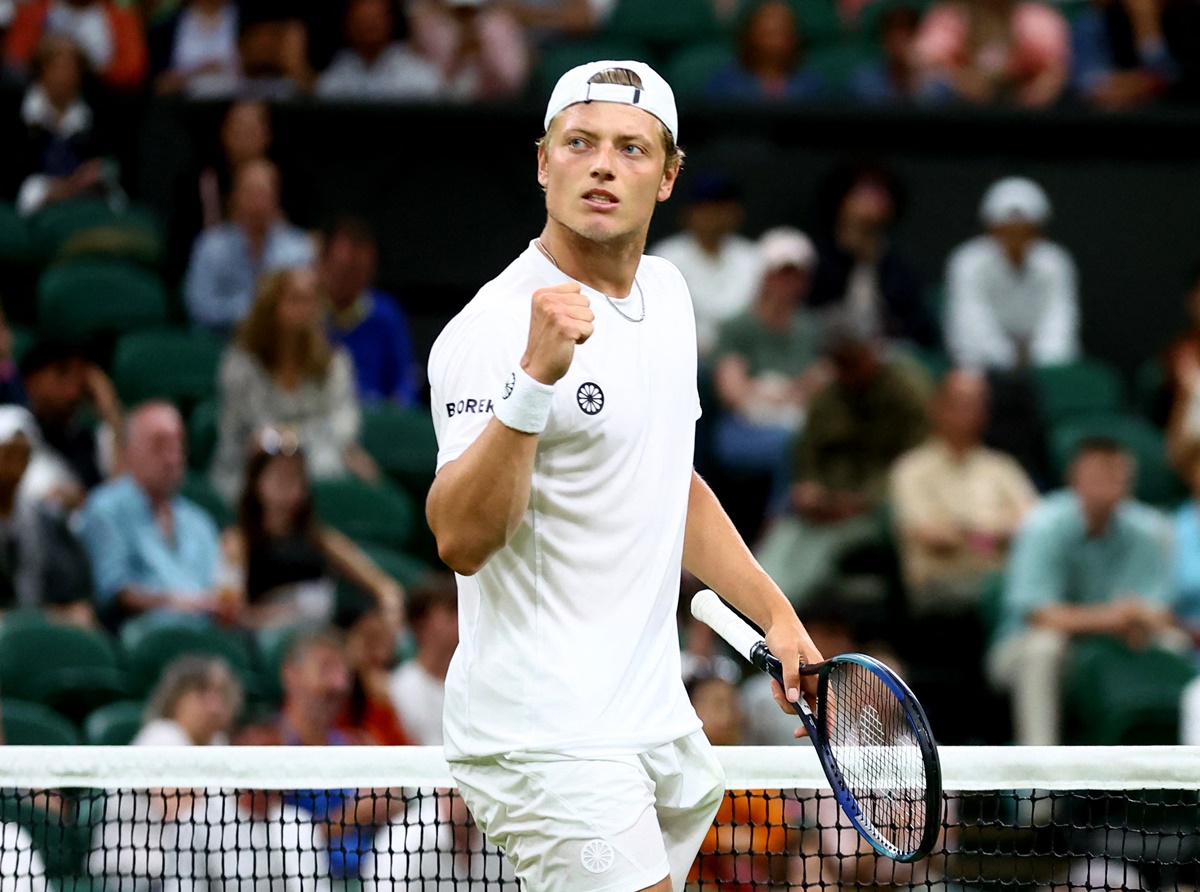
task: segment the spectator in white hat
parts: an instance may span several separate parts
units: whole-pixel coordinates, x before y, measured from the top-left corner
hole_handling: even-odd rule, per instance
[[[714,449],[717,462],[730,469],[771,474],[778,489],[786,485],[788,477],[788,445],[802,426],[812,395],[832,378],[829,363],[820,358],[819,333],[812,315],[804,313],[801,307],[810,289],[817,256],[813,244],[804,232],[783,226],[765,232],[758,245],[763,274],[752,305],[720,326],[715,352],[715,385],[724,411],[715,430]]]
[[[1063,247],[1044,238],[1043,230],[1051,215],[1051,205],[1040,185],[1026,178],[1009,177],[995,182],[985,194],[979,211],[986,232],[957,247],[948,259],[946,273],[947,297],[946,337],[948,350],[956,365],[1002,371],[1071,362],[1080,355],[1077,271],[1073,259]]]

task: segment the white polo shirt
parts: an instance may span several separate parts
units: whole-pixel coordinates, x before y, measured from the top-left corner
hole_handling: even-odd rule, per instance
[[[699,417],[694,316],[684,279],[669,262],[646,255],[639,264],[634,291],[615,308],[601,293],[583,286],[596,317],[593,337],[577,348],[569,371],[557,384],[549,425],[538,442],[529,508],[512,541],[472,577],[458,576],[460,641],[447,677],[444,722],[446,756],[451,761],[513,753],[596,755],[643,752],[686,735],[702,727],[682,687],[676,619],[683,540],[692,469],[695,420]],[[438,337],[429,360],[434,420],[439,444],[438,468],[461,455],[490,421],[493,405],[526,349],[533,292],[569,280],[531,244],[499,277],[487,284]]]

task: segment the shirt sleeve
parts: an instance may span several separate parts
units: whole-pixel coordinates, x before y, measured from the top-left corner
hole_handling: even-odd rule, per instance
[[[454,319],[433,348],[429,362],[432,413],[439,447],[437,469],[460,456],[486,427],[493,414],[493,401],[502,395],[504,386],[518,367],[524,347],[522,329],[513,320],[494,312]]]
[[[986,300],[985,275],[983,265],[978,262],[973,246],[967,245],[952,254],[947,267],[947,304],[946,333],[947,349],[956,365],[971,368],[1009,368],[1016,362],[1016,355],[1012,343],[1005,335]]]
[[[904,533],[940,522],[931,490],[923,483],[919,461],[920,454],[910,452],[898,460],[890,475],[890,495],[896,526]]]
[[[1171,582],[1171,565],[1173,545],[1173,533],[1167,521],[1152,508],[1144,508],[1144,515],[1138,520],[1136,544],[1131,550],[1127,561],[1122,563],[1121,584],[1117,588],[1118,594],[1130,593],[1139,596],[1152,604],[1164,607],[1171,607],[1176,600]]]
[[[129,573],[131,554],[130,543],[122,531],[122,523],[111,508],[93,500],[84,505],[81,538],[90,562],[97,595],[102,604],[108,604],[121,591],[129,587],[130,582]]]
[[[225,327],[237,321],[229,313],[230,301],[220,294],[219,271],[224,264],[220,245],[213,233],[202,233],[196,241],[185,275],[183,289],[189,315],[194,322],[208,327]]]
[[[1080,352],[1079,336],[1078,279],[1074,262],[1066,251],[1055,246],[1048,255],[1047,270],[1047,306],[1033,338],[1030,349],[1032,361],[1038,365],[1047,365],[1068,363],[1077,359]]]
[[[1040,608],[1061,602],[1065,594],[1068,562],[1062,552],[1063,530],[1055,524],[1053,515],[1035,511],[1018,530],[1010,558],[1005,580],[1002,610],[1007,631],[1014,631],[1025,624],[1029,615]]]

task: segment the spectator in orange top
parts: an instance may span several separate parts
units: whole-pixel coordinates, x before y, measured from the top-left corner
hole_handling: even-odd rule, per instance
[[[1066,86],[1070,69],[1070,28],[1064,16],[1046,3],[1026,0],[949,0],[934,5],[924,17],[913,48],[922,82],[920,93],[930,101],[956,99],[973,104],[1006,103],[1027,107],[1046,107],[1060,98]]]
[[[5,58],[9,65],[20,70],[27,68],[44,34],[59,34],[69,37],[80,47],[91,67],[108,87],[130,91],[141,85],[147,74],[148,52],[141,22],[133,12],[120,6],[113,0],[29,0],[17,5],[17,11],[7,35]]]
[[[699,882],[703,888],[729,892],[750,892],[782,882],[787,872],[788,854],[796,849],[799,802],[777,790],[727,791],[688,878],[689,883]],[[737,687],[727,677],[701,669],[684,684],[710,743],[717,746],[740,745],[743,720]]]

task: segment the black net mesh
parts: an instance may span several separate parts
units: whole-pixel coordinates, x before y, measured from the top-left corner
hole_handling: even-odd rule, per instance
[[[472,825],[461,800],[451,791],[428,788],[358,791],[279,792],[198,790],[0,790],[0,892],[211,892],[463,890],[517,890],[510,866]],[[903,865],[872,855],[840,812],[830,794],[811,791],[730,791],[693,869],[688,888],[710,892],[749,892],[761,889],[1098,890],[1186,890],[1200,884],[1200,796],[1182,791],[1082,792],[1018,790],[945,794],[945,823],[934,854],[917,864]]]

